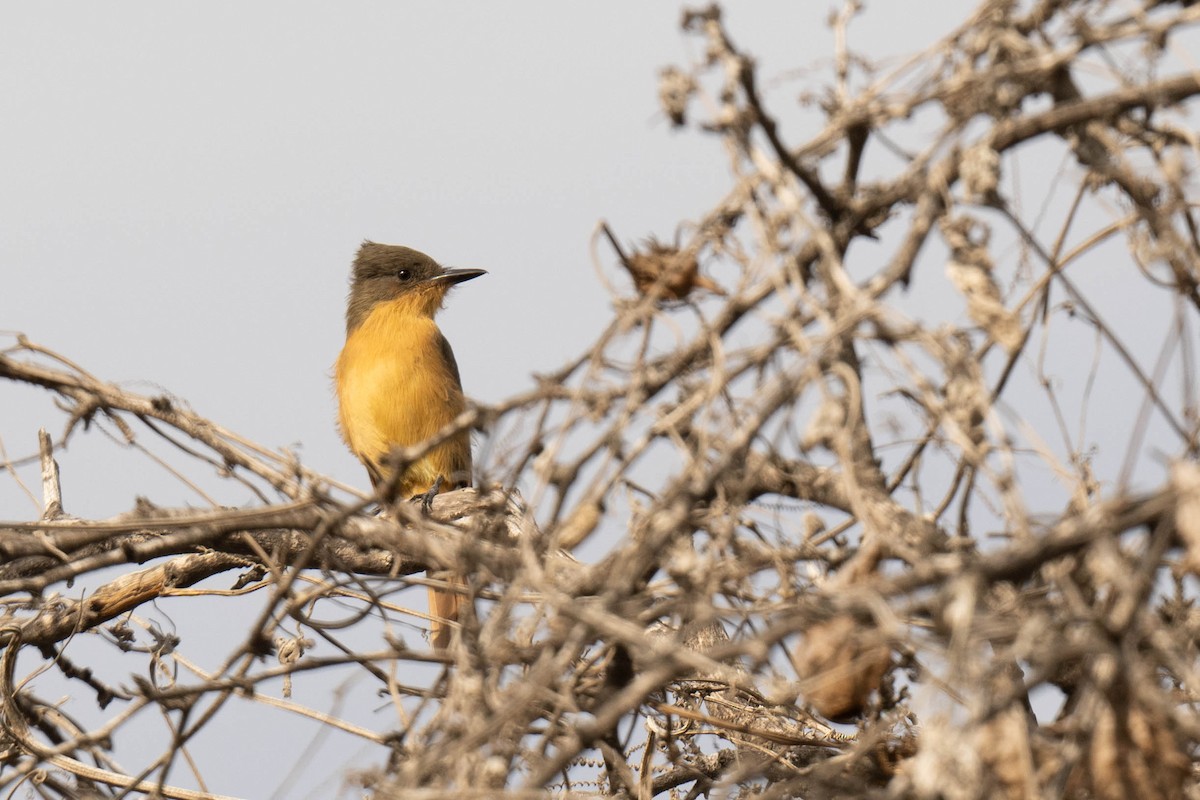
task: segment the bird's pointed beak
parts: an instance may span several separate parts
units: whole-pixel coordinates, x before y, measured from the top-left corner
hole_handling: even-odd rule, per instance
[[[481,269],[469,268],[460,269],[456,268],[452,269],[446,269],[440,274],[429,279],[429,283],[436,283],[448,285],[454,285],[480,276],[486,274],[486,270]]]

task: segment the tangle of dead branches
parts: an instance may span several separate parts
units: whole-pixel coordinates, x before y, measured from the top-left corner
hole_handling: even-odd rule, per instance
[[[198,751],[216,720],[272,710],[377,751],[370,768],[344,777],[380,797],[1197,797],[1200,487],[1196,336],[1200,313],[1200,240],[1192,197],[1198,138],[1185,116],[1200,88],[1186,45],[1200,5],[1180,2],[984,1],[949,35],[908,59],[878,64],[852,48],[860,6],[849,0],[829,20],[836,57],[810,86],[764,74],[713,6],[684,12],[681,29],[700,55],[661,74],[665,118],[721,145],[731,173],[729,192],[675,232],[605,231],[595,250],[614,300],[613,320],[576,359],[503,404],[471,409],[441,435],[477,428],[478,487],[379,517],[368,498],[190,411],[178,398],[134,394],[23,338],[0,352],[0,379],[44,388],[67,415],[62,435],[41,437],[42,518],[0,522],[0,789],[54,797],[115,796],[128,791],[188,798],[239,794],[228,780],[210,788]],[[142,500],[113,520],[74,519],[53,455],[95,428],[201,484],[236,482],[246,499],[239,507],[163,508]],[[468,575],[473,604],[447,652],[426,645],[421,611],[405,607],[428,564]],[[191,607],[223,616],[220,645],[182,620]],[[158,751],[121,750],[119,734],[139,726],[157,731]],[[332,700],[347,675],[356,678],[354,700]],[[9,480],[22,480],[22,463],[5,457]]]

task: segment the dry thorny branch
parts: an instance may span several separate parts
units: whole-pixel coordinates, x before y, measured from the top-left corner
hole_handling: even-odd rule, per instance
[[[662,73],[663,114],[722,142],[733,178],[731,191],[669,245],[616,246],[638,289],[580,358],[505,405],[473,409],[457,425],[479,428],[480,491],[455,492],[394,522],[371,514],[370,500],[190,412],[174,398],[136,396],[23,339],[0,355],[0,377],[46,388],[69,414],[62,443],[95,424],[133,443],[158,436],[260,498],[250,507],[201,511],[142,506],[111,521],[78,520],[63,514],[49,440],[43,446],[45,517],[1,525],[0,788],[27,784],[46,796],[109,795],[131,785],[173,797],[210,797],[188,746],[241,698],[276,706],[378,747],[374,771],[356,776],[381,796],[605,796],[1196,797],[1200,523],[1195,333],[1200,303],[1200,244],[1191,196],[1198,141],[1183,116],[1200,83],[1178,43],[1200,12],[1192,2],[984,2],[951,35],[903,63],[879,66],[851,50],[855,2],[830,19],[837,47],[830,82],[803,103],[825,126],[804,144],[792,143],[753,59],[735,45],[716,7],[685,13],[683,31],[702,45],[700,62]],[[476,609],[445,656],[403,632],[421,618],[392,599],[429,562],[470,574]],[[136,615],[152,599],[214,604],[222,594],[242,602],[235,644],[201,668],[187,628],[169,634]],[[286,698],[287,676],[351,669],[385,699],[352,721],[316,697]],[[114,758],[113,736],[157,709],[169,733],[125,771]],[[66,684],[71,703],[50,702],[41,686]],[[125,654],[114,671],[89,640]],[[128,673],[130,659],[149,666],[149,677],[106,679]],[[210,578],[236,575],[229,591]]]

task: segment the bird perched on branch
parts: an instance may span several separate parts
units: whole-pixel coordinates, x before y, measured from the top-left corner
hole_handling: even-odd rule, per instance
[[[650,295],[662,300],[680,301],[686,299],[695,288],[705,289],[721,296],[726,294],[720,286],[699,272],[699,265],[696,253],[661,243],[652,237],[647,240],[643,249],[627,254],[605,222],[601,227],[625,269],[629,272],[639,293],[643,295]]]
[[[471,484],[472,461],[469,430],[456,431],[410,463],[397,462],[394,451],[430,441],[466,409],[459,372],[451,347],[433,320],[451,286],[486,274],[482,269],[446,269],[424,253],[405,247],[366,242],[362,244],[354,261],[346,317],[346,341],[334,369],[339,408],[339,428],[348,446],[366,467],[373,486],[388,500],[398,497],[426,496]],[[443,649],[450,641],[451,627],[444,621],[457,619],[465,595],[429,588],[433,646]],[[438,575],[459,584],[461,577]]]

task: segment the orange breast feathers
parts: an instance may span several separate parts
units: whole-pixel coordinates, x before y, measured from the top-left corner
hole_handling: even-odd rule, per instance
[[[411,446],[428,440],[465,410],[465,401],[452,351],[431,317],[415,311],[410,303],[400,301],[379,303],[362,324],[349,335],[335,367],[341,433],[349,447],[366,466],[375,485],[390,477],[383,463],[391,449]],[[428,491],[441,475],[444,489],[470,484],[471,460],[469,431],[460,431],[408,466],[398,484],[399,497],[408,497]]]

